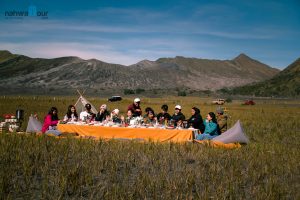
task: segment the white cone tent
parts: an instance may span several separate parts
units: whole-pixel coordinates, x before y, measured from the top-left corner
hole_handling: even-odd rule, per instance
[[[29,119],[28,124],[26,130],[27,134],[28,133],[40,132],[42,129],[42,124],[39,120],[32,116],[30,116]]]
[[[225,144],[230,143],[237,143],[235,142],[242,143],[249,143],[249,139],[248,138],[245,134],[241,125],[240,120],[238,120],[235,125],[225,132],[221,134],[222,135],[216,137],[211,140],[213,141],[217,141],[225,143]]]
[[[85,105],[89,103],[91,106],[91,111],[95,114],[97,114],[97,110],[87,99],[83,97],[83,93],[82,95],[77,89],[77,93],[78,92],[80,96],[75,104],[76,109],[78,114],[80,114],[80,112],[85,111]]]

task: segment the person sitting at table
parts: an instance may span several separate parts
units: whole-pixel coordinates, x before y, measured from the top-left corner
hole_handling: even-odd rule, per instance
[[[165,124],[165,122],[169,122],[167,121],[171,120],[172,117],[171,116],[168,112],[168,105],[165,104],[161,106],[161,114],[160,112],[157,116],[157,119],[160,124]]]
[[[56,129],[58,128],[56,128],[59,121],[58,115],[58,111],[56,107],[51,107],[47,115],[45,116],[44,121],[42,128],[42,133],[45,134],[53,135],[57,136],[61,135],[61,132]]]
[[[181,109],[182,109],[180,105],[176,105],[175,108],[175,112],[172,117],[172,119],[174,123],[175,127],[176,126],[178,121],[181,120],[183,120],[181,121],[185,120],[185,116],[182,114]]]
[[[111,113],[111,118],[114,123],[122,123],[122,121],[120,117],[119,116],[119,109],[114,109]]]
[[[203,123],[203,121],[202,117],[200,113],[200,109],[196,108],[198,107],[194,107],[191,109],[191,113],[192,115],[188,120],[188,126],[196,129],[199,129],[201,133],[204,133],[205,127]]]
[[[134,123],[135,118],[134,118],[131,110],[128,110],[127,113],[126,119],[124,116],[121,116],[122,123],[126,124],[124,125],[126,126],[135,124]]]
[[[81,121],[85,121],[87,120],[91,121],[95,118],[95,114],[91,111],[91,103],[90,105],[89,103],[85,105],[86,110],[80,113],[80,119]]]
[[[140,105],[141,100],[139,98],[135,98],[133,104],[129,105],[127,110],[131,110],[133,114],[134,117],[140,116],[142,115],[142,111]]]
[[[110,114],[107,109],[107,105],[106,104],[102,104],[100,107],[99,111],[96,116],[95,119],[95,121],[99,121],[101,122],[105,120],[107,115],[111,115]]]
[[[154,111],[151,107],[147,107],[145,110],[145,116],[144,114],[143,118],[147,118],[148,115],[150,111],[153,113],[154,113]]]
[[[212,112],[208,113],[208,114],[206,118],[207,119],[203,121],[205,128],[204,132],[203,134],[199,134],[196,136],[196,140],[210,140],[219,135],[219,133],[217,121],[215,114]]]
[[[157,117],[156,119],[154,111],[150,110],[149,109],[148,114],[146,118],[144,118],[144,123],[147,125],[152,125],[156,124],[157,120]]]
[[[183,129],[184,127],[183,121],[184,120],[180,119],[177,121],[176,128],[177,129]]]
[[[74,122],[78,121],[78,115],[76,111],[76,109],[74,105],[69,105],[68,108],[66,115],[64,117],[63,122]]]

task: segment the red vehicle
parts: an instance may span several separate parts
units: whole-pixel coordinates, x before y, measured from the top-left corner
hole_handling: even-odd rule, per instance
[[[246,100],[244,103],[244,105],[255,105],[255,102],[252,100]]]

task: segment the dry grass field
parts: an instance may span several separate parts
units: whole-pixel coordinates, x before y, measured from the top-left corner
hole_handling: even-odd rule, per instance
[[[231,127],[239,118],[251,143],[239,149],[230,150],[222,149],[215,149],[193,143],[178,144],[170,143],[142,143],[130,141],[76,139],[69,137],[61,139],[45,136],[40,137],[30,134],[0,133],[0,199],[300,199],[300,138],[300,102],[295,100],[257,100],[255,106],[243,106],[241,101],[234,101],[224,106],[228,109],[229,121]],[[0,114],[13,113],[19,107],[25,110],[25,119],[22,129],[26,129],[28,116],[32,113],[37,113],[41,121],[51,106],[57,106],[61,119],[65,113],[68,105],[75,103],[78,97],[23,97],[1,96],[0,101]],[[210,111],[215,111],[217,106],[210,104],[211,99],[207,99],[192,97],[168,97],[166,98],[142,98],[142,109],[150,105],[157,113],[162,104],[168,104],[171,112],[176,104],[181,104],[185,115],[189,118],[191,107],[196,106],[200,108],[203,117]],[[126,99],[120,102],[108,103],[110,109],[119,108],[123,114],[133,99]],[[98,108],[106,99],[88,98]]]

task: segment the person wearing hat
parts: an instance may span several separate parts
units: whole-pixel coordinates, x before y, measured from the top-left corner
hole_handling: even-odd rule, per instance
[[[94,119],[95,118],[95,114],[91,111],[92,106],[91,108],[91,104],[87,103],[85,106],[85,108],[86,110],[80,113],[80,120],[83,121],[89,120],[90,121]]]
[[[119,125],[122,121],[119,116],[119,109],[114,109],[111,113],[111,118],[114,123],[119,123]]]
[[[217,115],[217,123],[219,127],[220,134],[225,133],[223,132],[227,131],[227,115],[224,115],[224,109],[220,107],[218,107],[216,111]]]
[[[173,122],[174,120],[174,125],[176,126],[178,121],[180,120],[183,121],[185,120],[185,116],[182,114],[181,109],[182,109],[180,105],[176,105],[175,108],[175,112],[172,117]]]
[[[131,110],[133,115],[133,117],[141,116],[142,115],[142,111],[140,105],[140,100],[141,102],[140,98],[135,98],[133,104],[129,105],[127,110]]]
[[[101,122],[106,119],[106,116],[110,115],[110,114],[107,109],[107,105],[106,104],[102,104],[100,107],[99,111],[96,116],[95,119],[95,121],[99,121]]]

